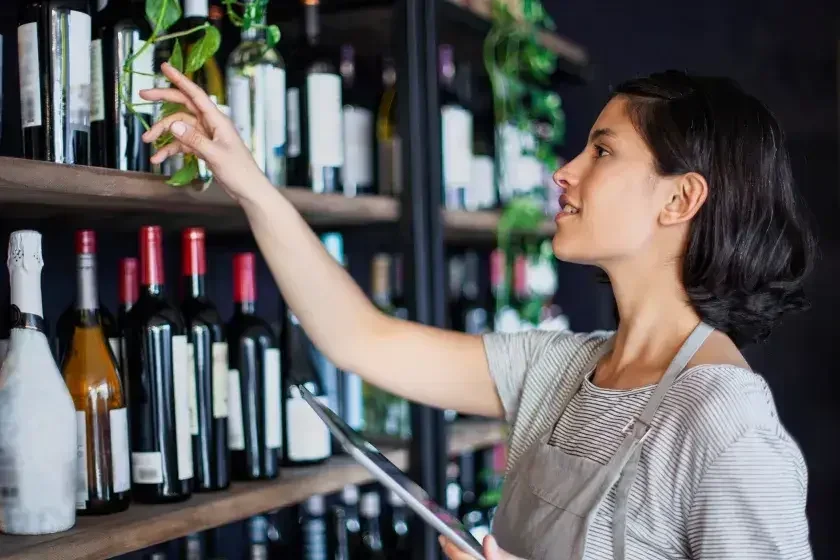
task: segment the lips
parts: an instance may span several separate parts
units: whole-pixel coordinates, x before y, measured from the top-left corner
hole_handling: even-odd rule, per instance
[[[560,205],[560,214],[565,215],[571,215],[576,214],[580,211],[578,207],[572,203],[565,194],[561,196],[559,201]]]

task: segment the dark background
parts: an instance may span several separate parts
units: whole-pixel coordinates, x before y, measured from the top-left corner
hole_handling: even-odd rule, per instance
[[[592,83],[561,92],[569,126],[566,157],[580,150],[611,86],[631,77],[671,68],[704,74],[730,76],[766,103],[783,124],[793,161],[795,176],[818,229],[821,255],[807,291],[814,307],[808,312],[788,318],[765,343],[748,348],[749,363],[769,380],[782,420],[802,449],[809,469],[809,513],[815,557],[819,559],[839,558],[836,544],[840,495],[840,435],[836,432],[840,385],[836,365],[840,359],[835,318],[840,305],[837,280],[840,269],[840,220],[838,216],[838,152],[838,51],[840,44],[840,2],[741,1],[709,0],[703,2],[625,1],[576,2],[542,1],[562,34],[586,46],[596,67]],[[580,267],[561,264],[561,292],[558,297],[576,331],[613,326],[611,295],[593,283],[591,272]]]

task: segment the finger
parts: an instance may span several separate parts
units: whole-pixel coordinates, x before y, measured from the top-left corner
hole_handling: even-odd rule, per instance
[[[192,126],[197,125],[197,119],[195,116],[182,112],[181,112],[165,117],[152,125],[152,127],[142,135],[142,138],[146,143],[153,142],[165,132],[168,131],[172,123],[179,121],[184,122]]]
[[[151,163],[155,164],[159,164],[163,162],[168,158],[173,156],[181,152],[187,153],[191,150],[178,141],[173,141],[173,142],[163,147],[154,154],[150,159]]]
[[[484,552],[486,560],[516,560],[516,557],[500,549],[494,537],[486,535],[483,542]]]
[[[187,110],[195,114],[199,113],[197,108],[190,98],[187,97],[184,93],[177,89],[173,88],[164,88],[162,89],[152,89],[140,90],[140,96],[144,99],[150,101],[164,101],[184,105]]]
[[[451,560],[471,560],[471,557],[462,551],[453,543],[447,539],[444,539],[445,542],[443,547],[443,551],[446,556]]]
[[[172,123],[169,129],[173,134],[177,138],[188,148],[203,158],[208,160],[212,160],[216,154],[217,148],[199,127],[191,125],[179,120]]]
[[[163,73],[170,81],[175,86],[183,92],[194,104],[198,110],[211,126],[215,127],[224,122],[224,115],[202,89],[171,65],[167,63],[163,63],[161,67]]]

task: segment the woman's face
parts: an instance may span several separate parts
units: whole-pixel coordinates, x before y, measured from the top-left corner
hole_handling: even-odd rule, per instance
[[[617,96],[607,104],[593,126],[586,147],[577,157],[555,172],[554,179],[564,190],[561,200],[561,212],[556,216],[557,231],[553,239],[553,252],[561,260],[586,264],[603,265],[651,250],[658,227],[658,219],[671,190],[655,172],[651,153],[628,117],[625,106],[628,101]]]

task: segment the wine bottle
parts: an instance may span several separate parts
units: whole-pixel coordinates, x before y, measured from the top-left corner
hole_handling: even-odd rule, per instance
[[[335,505],[331,508],[330,521],[330,529],[328,533],[328,550],[330,551],[332,560],[352,560],[352,557],[349,545],[349,536],[346,523],[347,514],[343,506],[339,505]]]
[[[464,279],[458,304],[460,324],[464,332],[468,334],[483,334],[489,330],[489,320],[487,310],[481,305],[480,298],[479,278],[480,274],[480,260],[476,251],[467,251],[464,255]]]
[[[260,168],[275,186],[287,185],[286,152],[286,75],[285,64],[279,53],[273,48],[268,48],[262,28],[252,26],[242,32],[242,42],[230,55],[227,68],[227,93],[232,119],[242,140],[248,146]]]
[[[62,374],[75,404],[77,429],[78,477],[76,508],[80,514],[110,514],[128,509],[131,483],[126,402],[115,356],[107,341],[99,309],[96,261],[96,239],[93,231],[83,230],[76,234],[77,272],[77,295],[72,318],[72,328],[62,363]]]
[[[441,111],[441,119],[443,183],[443,198],[446,209],[466,210],[466,191],[470,184],[473,143],[473,115],[465,106],[455,88],[455,64],[451,45],[439,45],[439,76],[441,87],[440,101]]]
[[[384,548],[380,526],[380,519],[381,507],[380,496],[377,491],[370,491],[364,493],[361,498],[360,507],[360,512],[362,532],[362,548],[361,557],[367,560],[385,560],[385,555]]]
[[[6,358],[0,370],[0,531],[9,534],[33,535],[54,533],[70,529],[75,524],[77,470],[75,409],[69,392],[61,377],[45,336],[41,290],[41,272],[43,265],[40,233],[33,231],[15,231],[10,236],[7,264],[10,276],[10,341]]]
[[[302,536],[302,550],[301,559],[306,560],[329,560],[329,550],[327,532],[326,507],[324,495],[313,495],[301,505],[300,523]]]
[[[78,300],[66,308],[57,321],[56,325],[57,343],[57,362],[63,371],[63,365],[70,347],[72,337],[77,328],[78,320]],[[97,301],[97,306],[95,310],[111,351],[119,367],[120,345],[120,334],[117,322],[113,315],[101,301]],[[96,239],[95,232],[91,230],[77,230],[75,234],[75,245],[77,265],[77,270],[93,261],[93,274],[97,274],[95,265]],[[81,293],[81,287],[77,287],[77,298]],[[82,280],[80,272],[77,276],[77,282]]]
[[[127,171],[150,171],[150,144],[143,142],[141,136],[146,131],[143,123],[152,124],[153,106],[139,96],[140,90],[154,88],[154,44],[147,44],[152,31],[145,14],[145,0],[99,0],[99,10],[93,15],[93,37],[90,50],[91,82],[91,101],[90,108],[92,161],[94,165]],[[132,72],[123,72],[130,58]],[[133,112],[128,109],[128,101],[133,107]]]
[[[344,194],[349,197],[374,193],[374,156],[373,152],[374,128],[373,112],[367,106],[356,79],[355,53],[352,45],[346,44],[341,47],[340,72],[343,84],[342,96],[344,103],[342,110],[344,161],[342,168],[341,181]]]
[[[287,146],[290,184],[305,186],[316,193],[341,192],[341,171],[344,161],[344,141],[342,131],[342,101],[341,78],[330,58],[320,45],[319,0],[303,0],[305,43],[296,56],[302,63],[288,92],[289,146]]]
[[[398,197],[401,193],[403,180],[401,163],[402,151],[398,121],[397,84],[396,66],[392,57],[383,57],[382,82],[383,92],[379,103],[376,124],[377,158],[378,163],[377,174],[379,189],[379,194]]]
[[[322,404],[330,406],[320,377],[311,357],[312,347],[298,319],[288,307],[285,312],[282,332],[283,338],[283,355],[288,365],[283,369],[287,372],[283,380],[285,403],[284,441],[283,446],[285,464],[291,466],[309,465],[322,462],[330,456],[332,451],[331,436],[328,428],[304,399],[297,384],[303,384]]]
[[[409,528],[410,513],[405,503],[399,495],[392,491],[388,491],[388,503],[391,510],[390,521],[383,537],[383,542],[387,555],[390,560],[401,560],[411,556],[411,545],[409,535]]]
[[[197,491],[210,491],[228,488],[230,481],[230,467],[228,443],[228,347],[224,338],[223,323],[215,305],[206,295],[205,284],[206,259],[205,254],[205,231],[201,228],[186,228],[182,235],[182,272],[184,296],[181,307],[188,331],[188,352],[191,358],[190,383],[195,399],[191,399],[190,426],[193,443],[193,458],[195,475],[193,489]]]
[[[248,519],[247,523],[248,529],[248,553],[247,560],[268,560],[269,557],[268,552],[267,520],[265,516],[259,515]]]
[[[180,501],[190,497],[193,475],[192,445],[189,422],[190,411],[188,342],[182,314],[165,298],[162,239],[160,226],[143,226],[140,231],[140,296],[128,314],[124,332],[129,384],[129,416],[132,474],[132,496],[137,502],[150,503]]]
[[[237,480],[268,479],[277,477],[282,444],[281,363],[280,351],[270,326],[256,314],[255,256],[252,252],[234,255],[233,264],[234,313],[226,328],[226,338],[228,342],[229,386],[228,445],[231,451],[232,477]]]
[[[119,335],[119,360],[120,370],[124,391],[127,395],[128,384],[127,377],[128,366],[126,360],[125,340],[122,334],[126,327],[128,314],[138,298],[139,287],[138,282],[138,262],[136,258],[122,258],[119,263],[119,297],[120,303],[117,318],[117,331]]]
[[[354,559],[359,557],[361,546],[361,528],[359,516],[359,490],[358,486],[352,484],[346,485],[342,488],[341,497],[342,508],[345,513],[345,523],[350,557]]]
[[[18,24],[18,52],[23,152],[24,158],[64,163],[86,165],[90,163],[90,151],[91,21],[87,0],[25,0]]]

